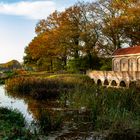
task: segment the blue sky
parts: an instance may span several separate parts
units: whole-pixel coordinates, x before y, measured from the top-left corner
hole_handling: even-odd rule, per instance
[[[34,31],[36,23],[41,19],[46,17],[55,10],[57,10],[61,11],[77,2],[77,0],[0,0],[0,63],[2,63],[15,59],[21,62],[23,61],[22,59],[24,55],[24,49],[33,38],[35,35]],[[83,0],[92,2],[94,0]]]

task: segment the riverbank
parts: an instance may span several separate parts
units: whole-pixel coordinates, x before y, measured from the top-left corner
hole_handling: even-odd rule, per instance
[[[61,130],[64,126],[64,124],[68,121],[74,121],[76,127],[73,132],[81,132],[82,130],[87,133],[98,131],[99,133],[104,132],[108,140],[108,139],[117,140],[115,139],[123,140],[127,139],[136,140],[140,138],[140,109],[139,111],[140,103],[140,95],[138,90],[134,89],[115,89],[102,87],[98,87],[92,83],[91,79],[84,75],[72,75],[68,74],[64,75],[61,75],[55,75],[43,77],[19,77],[11,79],[6,82],[6,88],[10,95],[15,94],[18,96],[27,96],[24,98],[33,98],[38,105],[33,105],[43,108],[42,112],[39,110],[34,112],[35,116],[39,120],[38,122],[39,126],[43,132],[48,134],[54,130],[52,129],[57,129]],[[49,103],[52,99],[55,100],[53,106],[57,106],[57,110],[56,108],[54,113],[53,110],[55,109],[48,106],[45,109],[45,105]],[[39,106],[39,103],[43,100],[44,104]],[[34,108],[32,103],[28,103]],[[72,126],[74,123],[70,122]],[[49,107],[49,111],[47,108]]]
[[[25,124],[25,120],[23,116],[20,112],[16,110],[12,110],[5,108],[1,107],[0,110],[0,139],[3,140],[15,140],[19,139],[26,140],[24,139],[28,140],[35,139],[35,135],[34,137],[33,135],[30,131],[26,129]]]

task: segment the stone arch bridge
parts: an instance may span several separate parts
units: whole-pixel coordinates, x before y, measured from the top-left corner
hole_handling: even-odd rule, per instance
[[[106,86],[111,87],[128,87],[126,88],[133,86],[138,86],[138,82],[139,83],[138,81],[140,80],[140,72],[136,72],[135,70],[135,72],[127,71],[120,72],[116,71],[88,71],[87,74],[93,81],[95,83],[98,85]]]

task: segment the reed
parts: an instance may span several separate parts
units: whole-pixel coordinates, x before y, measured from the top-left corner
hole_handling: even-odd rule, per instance
[[[60,113],[58,113],[54,115],[52,112],[52,114],[46,110],[42,109],[42,111],[41,109],[38,117],[37,122],[37,123],[39,130],[39,132],[45,135],[48,135],[51,131],[55,131],[61,129],[63,122],[63,118]]]
[[[36,99],[54,99],[59,98],[61,93],[67,92],[75,87],[75,86],[80,85],[84,83],[89,80],[90,82],[90,79],[86,76],[68,75],[52,75],[54,76],[44,77],[46,78],[38,77],[18,77],[12,78],[7,80],[5,85],[6,85],[5,87],[8,93],[9,92],[20,94],[27,95],[31,96]]]
[[[67,100],[70,102],[69,107],[75,109],[80,109],[84,107],[86,109],[91,110],[91,120],[93,125],[93,129],[97,131],[109,130],[109,137],[113,139],[115,139],[115,135],[117,132],[118,137],[121,136],[122,132],[129,130],[129,137],[133,138],[138,137],[140,138],[140,135],[135,135],[135,134],[140,132],[140,108],[139,110],[140,104],[140,92],[135,89],[117,89],[100,87],[100,88],[94,85],[95,86],[86,86],[84,87],[78,86],[71,91],[72,92],[67,94]]]

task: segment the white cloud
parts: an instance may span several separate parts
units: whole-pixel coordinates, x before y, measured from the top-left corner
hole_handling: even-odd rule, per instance
[[[38,1],[28,1],[30,2],[24,1],[13,3],[2,3],[1,1],[0,6],[0,14],[14,15],[23,16],[24,16],[31,19],[41,19],[45,18],[51,13],[55,10],[56,10],[56,4],[54,2],[50,1],[47,1],[42,0]]]

